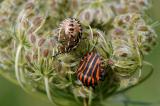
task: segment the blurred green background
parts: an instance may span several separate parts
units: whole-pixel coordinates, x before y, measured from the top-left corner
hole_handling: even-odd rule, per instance
[[[160,78],[160,45],[159,41],[160,41],[158,38],[158,44],[154,49],[149,55],[150,56],[145,57],[145,59],[153,64],[155,70],[153,75],[152,75],[150,79],[147,80],[147,81],[135,88],[134,88],[127,93],[131,99],[136,101],[153,102],[158,102],[160,103],[160,82],[159,84]],[[53,105],[46,101],[36,97],[34,97],[26,93],[19,87],[8,81],[0,76],[0,106],[51,106]],[[152,8],[148,11],[148,15],[155,21],[160,21],[160,0],[152,0],[153,4]],[[159,36],[160,36],[160,26],[158,26],[155,28]],[[139,105],[132,104],[128,106],[141,106],[143,105]],[[153,106],[160,106],[160,104],[154,104]],[[119,106],[122,104],[118,104],[114,103],[114,105]],[[143,106],[145,106],[144,104]]]

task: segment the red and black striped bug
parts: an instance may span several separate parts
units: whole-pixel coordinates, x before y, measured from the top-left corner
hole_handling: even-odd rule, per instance
[[[81,61],[77,71],[77,78],[84,84],[82,85],[89,86],[95,87],[100,80],[104,80],[105,74],[104,66],[103,65],[103,61],[101,57],[100,57],[98,53],[90,52],[92,53],[87,53],[83,58]]]

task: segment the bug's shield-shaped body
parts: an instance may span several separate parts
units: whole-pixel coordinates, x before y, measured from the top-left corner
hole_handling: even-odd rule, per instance
[[[77,71],[77,77],[83,84],[83,85],[87,86],[91,86],[94,87],[99,81],[104,79],[105,73],[105,71],[103,67],[103,63],[102,59],[97,53],[91,52],[92,53],[87,53],[81,61]]]
[[[58,47],[60,53],[62,53],[69,52],[70,50],[75,48],[80,40],[82,35],[82,28],[80,23],[77,19],[73,18],[68,18],[63,21],[62,22],[60,25],[58,32],[58,40],[60,44]]]

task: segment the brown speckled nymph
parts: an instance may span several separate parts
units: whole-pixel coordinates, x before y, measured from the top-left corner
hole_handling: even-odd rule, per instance
[[[88,87],[90,86],[95,87],[100,80],[104,80],[105,74],[105,72],[103,64],[103,60],[97,53],[91,52],[92,53],[87,53],[81,61],[77,71],[77,78],[82,82],[84,86],[88,86]]]
[[[76,47],[79,42],[82,35],[82,30],[80,22],[77,19],[73,18],[68,18],[63,21],[62,22],[60,25],[59,29],[58,30],[58,37],[57,35],[58,39],[59,43],[60,43],[58,47],[59,52],[62,53],[68,52]]]

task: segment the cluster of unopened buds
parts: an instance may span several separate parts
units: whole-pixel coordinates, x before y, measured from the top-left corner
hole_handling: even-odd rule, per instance
[[[16,0],[4,0],[1,5],[7,4],[9,10],[0,10],[0,21],[0,28],[5,29],[0,32],[0,71],[2,70],[3,75],[10,73],[10,79],[16,79],[22,88],[28,92],[33,92],[47,95],[51,102],[60,106],[90,106],[105,106],[106,99],[113,95],[121,93],[138,84],[148,77],[150,75],[143,76],[142,68],[144,65],[143,57],[151,51],[156,42],[156,38],[157,36],[151,25],[147,24],[143,17],[144,11],[151,6],[148,0],[115,0],[111,1],[95,0],[96,1],[88,0],[65,0],[39,1],[33,0],[26,3],[22,0],[14,1]],[[12,8],[17,9],[18,6],[21,10],[13,11]],[[12,27],[7,29],[10,23]],[[8,45],[4,45],[7,41]],[[6,29],[2,27],[7,27]]]

